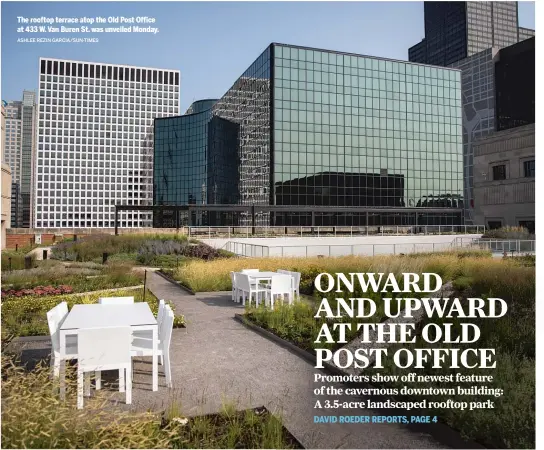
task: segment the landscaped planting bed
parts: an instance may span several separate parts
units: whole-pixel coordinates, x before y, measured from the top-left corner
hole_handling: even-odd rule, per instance
[[[226,405],[219,414],[185,418],[175,399],[164,413],[142,413],[130,412],[108,402],[112,393],[105,389],[93,392],[93,397],[86,399],[84,410],[77,410],[75,405],[76,391],[74,370],[69,367],[67,373],[67,401],[59,402],[55,382],[50,379],[50,370],[48,366],[39,366],[29,373],[14,363],[10,358],[2,356],[2,416],[1,431],[3,448],[303,448],[293,436],[282,426],[281,421],[262,407],[239,412],[233,405]]]
[[[535,402],[535,269],[510,259],[500,260],[488,258],[464,258],[441,256],[426,256],[422,258],[410,258],[410,264],[403,271],[416,273],[429,272],[440,273],[444,282],[451,280],[456,293],[449,297],[497,297],[507,301],[509,311],[504,317],[497,319],[454,319],[426,318],[417,325],[417,333],[429,320],[438,323],[453,323],[453,336],[460,336],[461,322],[470,322],[479,325],[481,333],[477,348],[496,348],[497,370],[473,369],[420,369],[417,374],[442,375],[453,373],[494,375],[494,381],[488,386],[503,389],[505,394],[500,397],[487,397],[495,403],[494,409],[461,410],[457,409],[433,410],[428,413],[437,416],[467,437],[491,448],[534,448]],[[310,352],[317,346],[313,342],[318,333],[321,321],[313,318],[317,309],[317,305],[299,303],[293,307],[281,306],[270,312],[263,308],[247,307],[245,319]],[[337,258],[336,265],[334,260],[322,262],[321,268],[328,266],[328,272],[395,272],[400,266],[395,267],[392,258],[373,258],[374,264],[367,261],[348,267]],[[391,345],[389,353],[393,354],[398,348],[447,348],[453,346],[462,349],[473,348],[476,344],[427,344],[419,338],[416,344]],[[379,372],[383,375],[404,375],[414,369],[398,369],[389,358],[384,369],[367,369],[368,373]],[[445,388],[452,387],[449,383],[431,382],[417,384],[419,388],[431,387]],[[482,401],[482,395],[469,396],[455,396],[455,401]],[[434,401],[446,400],[449,396],[433,396],[426,399]],[[413,396],[412,400],[421,401],[425,396]],[[407,259],[397,257],[398,264]],[[360,297],[356,292],[348,297]],[[399,381],[397,388],[406,384]],[[393,387],[396,383],[389,383],[387,387]],[[378,315],[374,321],[382,320]]]
[[[233,256],[230,252],[216,249],[208,245],[193,239],[189,240],[186,235],[176,234],[131,234],[118,236],[110,235],[96,235],[88,236],[78,241],[64,242],[53,247],[52,257],[59,260],[70,261],[88,261],[101,262],[104,253],[108,253],[108,259],[112,261],[122,261],[127,263],[160,267],[177,267],[187,261],[193,259],[210,260]]]
[[[281,258],[237,258],[221,259],[208,262],[193,260],[180,267],[168,272],[174,279],[195,292],[231,291],[232,286],[229,272],[252,268],[257,268],[262,271],[274,271],[282,269],[301,272],[301,292],[310,296],[314,293],[313,282],[318,273],[376,272],[375,268],[379,267],[380,271],[398,274],[405,272],[436,272],[446,279],[456,278],[459,267],[457,261],[466,259],[491,261],[490,252],[478,250],[460,250],[441,253],[434,253],[399,256],[378,256],[374,257],[360,256],[347,256],[324,258],[311,257]]]
[[[2,339],[6,339],[21,336],[36,336],[49,334],[46,313],[52,308],[65,300],[70,308],[76,304],[87,304],[96,303],[100,297],[117,296],[134,296],[136,302],[144,301],[143,288],[137,288],[110,292],[94,292],[88,295],[63,295],[15,298],[6,299],[2,303],[2,316],[1,320],[2,328]],[[158,311],[158,300],[150,291],[146,289],[145,298],[155,316]],[[176,315],[174,321],[174,327],[184,327],[185,321],[183,315]]]
[[[27,270],[21,270],[10,272],[2,270],[2,300],[11,296],[17,296],[17,292],[8,292],[34,289],[40,287],[47,287],[58,288],[63,285],[65,290],[69,287],[73,293],[86,292],[103,289],[118,288],[143,284],[143,274],[132,271],[130,266],[119,264],[104,265],[92,263],[76,263],[64,264],[57,261],[43,261],[38,268]]]

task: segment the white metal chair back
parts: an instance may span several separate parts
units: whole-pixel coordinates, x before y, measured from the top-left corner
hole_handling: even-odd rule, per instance
[[[159,300],[159,305],[157,317],[157,321],[159,329],[160,330],[162,322],[164,318],[165,308],[166,304],[164,299],[160,299],[162,300]]]
[[[294,279],[294,290],[298,296],[299,293],[300,283],[301,277],[301,273],[299,272],[291,272],[292,275]]]
[[[68,313],[68,307],[66,302],[62,302],[47,312],[47,318],[51,339],[52,343],[52,347],[55,352],[59,352],[60,350],[59,330],[62,322]]]
[[[94,328],[80,329],[78,332],[78,353],[79,357],[78,364],[82,371],[109,370],[117,369],[123,366],[131,364],[131,354],[132,332],[131,327],[106,327],[102,328]]]
[[[278,268],[277,273],[279,273],[286,274],[291,276],[293,280],[293,289],[298,295],[299,289],[301,276],[301,272],[296,272],[279,269]]]
[[[83,408],[83,384],[86,377],[85,390],[90,396],[90,376],[84,374],[93,371],[97,373],[97,389],[99,388],[101,371],[119,369],[119,383],[120,391],[126,390],[126,404],[132,404],[132,366],[131,347],[133,338],[131,327],[100,327],[95,328],[79,329],[78,334],[78,386],[77,405],[78,409]]]
[[[164,316],[161,329],[159,331],[159,336],[160,344],[162,348],[163,354],[168,354],[169,352],[170,345],[173,327],[174,319],[174,314],[170,306],[167,305],[165,308]]]
[[[110,305],[120,305],[133,304],[134,302],[134,297],[103,297],[99,298],[99,304]]]
[[[270,289],[272,294],[280,294],[291,293],[293,288],[293,283],[291,275],[282,274],[272,277],[271,281],[271,285]]]
[[[251,288],[251,285],[250,280],[248,275],[243,273],[240,273],[235,275],[237,289],[247,292],[249,292]]]
[[[255,273],[259,272],[259,269],[245,269],[241,270],[241,272],[242,274]]]
[[[236,272],[231,272],[232,290],[232,300],[236,302],[240,301],[239,300],[239,292],[238,292],[240,288],[238,285],[238,277],[240,273]]]

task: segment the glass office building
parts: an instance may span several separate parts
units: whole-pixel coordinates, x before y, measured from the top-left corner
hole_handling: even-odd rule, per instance
[[[315,225],[365,225],[370,211],[369,225],[415,224],[414,211],[418,211],[418,224],[462,224],[462,180],[461,82],[458,70],[337,52],[272,43],[212,108],[207,131],[207,199],[210,204],[228,204],[293,206],[295,211],[262,213],[256,224],[285,225],[310,225],[311,212],[297,211],[297,207],[316,206]],[[180,188],[170,198],[174,204],[186,204]],[[333,212],[334,207],[353,208],[353,212]],[[155,165],[158,160],[160,142],[156,141]],[[247,223],[243,215],[237,219],[239,223]],[[371,212],[380,207],[380,213]]]
[[[207,197],[207,164],[208,124],[211,118],[211,108],[217,100],[203,100],[192,103],[184,116],[156,119],[154,126],[155,145],[154,160],[154,187],[153,196],[155,205],[189,204],[205,204]],[[168,221],[168,217],[163,216],[154,216],[154,221],[164,223]],[[198,215],[192,223],[196,224],[202,224],[202,216]]]

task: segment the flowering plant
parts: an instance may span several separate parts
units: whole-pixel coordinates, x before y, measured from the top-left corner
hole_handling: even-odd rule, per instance
[[[60,285],[56,287],[50,285],[48,286],[38,286],[31,289],[10,289],[1,291],[1,297],[22,297],[31,295],[35,296],[58,295],[64,294],[68,294],[73,292],[73,287],[66,285]]]

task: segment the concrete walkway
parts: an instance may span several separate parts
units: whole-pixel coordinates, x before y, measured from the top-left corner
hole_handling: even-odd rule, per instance
[[[440,441],[429,434],[430,426],[418,430],[405,425],[393,424],[313,424],[314,415],[402,415],[403,411],[389,411],[314,409],[316,399],[312,391],[320,385],[313,382],[314,374],[320,372],[307,362],[279,345],[259,335],[233,319],[234,313],[243,313],[243,307],[230,301],[230,293],[209,293],[192,296],[156,274],[148,273],[149,288],[157,297],[170,300],[178,313],[184,314],[187,320],[187,329],[174,329],[171,346],[173,390],[166,390],[162,371],[159,378],[159,393],[149,391],[149,367],[136,366],[134,370],[145,369],[146,381],[135,378],[134,406],[138,408],[163,408],[172,400],[180,402],[185,415],[192,415],[219,411],[223,402],[235,403],[241,408],[263,406],[282,415],[284,425],[307,448],[461,448],[467,445],[456,441],[455,436],[448,436],[449,428],[442,425],[433,425],[433,435],[441,435]]]

